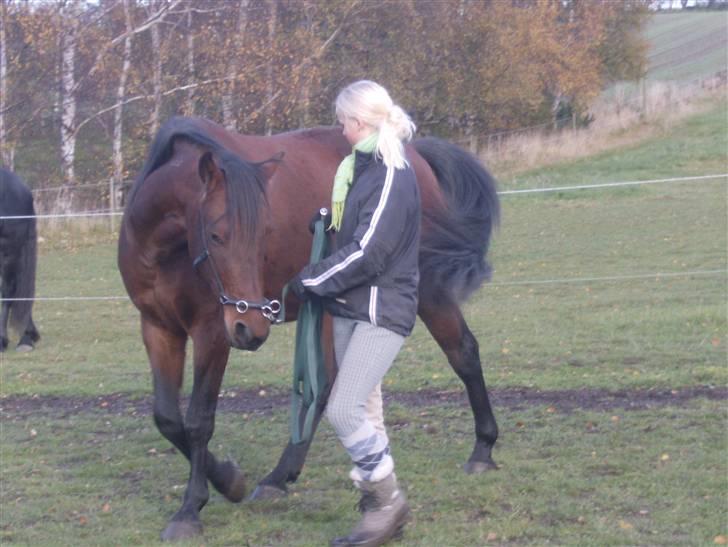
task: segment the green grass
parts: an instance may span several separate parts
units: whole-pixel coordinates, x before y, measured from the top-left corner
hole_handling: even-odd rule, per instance
[[[503,222],[491,252],[496,276],[463,309],[479,343],[489,385],[496,390],[520,385],[542,390],[592,388],[623,389],[726,385],[726,285],[727,225],[726,180],[502,198]],[[726,418],[724,401],[694,400],[684,407],[562,413],[558,408],[496,409],[502,433],[495,453],[502,470],[473,478],[460,470],[472,446],[472,424],[468,408],[439,405],[423,409],[391,405],[387,417],[400,476],[407,485],[415,516],[403,545],[560,544],[702,545],[726,533]],[[110,415],[102,410],[63,415],[40,413],[25,417],[4,413],[0,441],[0,541],[29,545],[151,544],[179,505],[187,474],[187,463],[159,435],[150,416]],[[90,302],[37,302],[34,313],[43,337],[35,352],[0,354],[0,395],[58,395],[97,397],[118,392],[147,397],[152,388],[135,309],[126,301]],[[276,503],[230,505],[215,493],[203,514],[207,535],[193,545],[319,545],[353,525],[355,498],[346,481],[347,461],[326,425],[290,498]],[[503,189],[695,175],[726,172],[725,105],[673,128],[673,132],[633,147],[501,181]],[[125,294],[115,264],[115,241],[105,228],[79,230],[62,224],[41,231],[38,296],[101,296]],[[253,484],[269,470],[287,438],[287,408],[268,416],[220,413],[211,448],[237,458]],[[274,328],[270,339],[257,353],[232,352],[223,389],[288,389],[294,331],[289,325]],[[420,323],[385,380],[385,390],[461,389],[461,385]],[[513,285],[507,283],[697,271],[722,270],[723,274],[603,281]]]
[[[725,531],[725,411],[721,403],[696,400],[686,408],[563,414],[540,408],[500,411],[501,439],[496,455],[502,469],[479,476],[467,476],[459,468],[468,456],[471,440],[469,410],[452,406],[412,409],[394,405],[388,410],[388,423],[401,481],[406,486],[414,517],[402,545],[442,546],[516,543],[535,545],[707,544]],[[95,412],[63,419],[45,416],[26,422],[12,421],[3,424],[0,542],[27,545],[98,545],[155,544],[159,533],[180,504],[187,469],[183,457],[169,452],[148,418],[117,417]],[[328,426],[322,427],[303,474],[287,499],[271,503],[232,505],[215,492],[203,513],[206,535],[189,545],[322,545],[354,524],[356,497],[348,482],[346,457]],[[287,417],[283,411],[263,418],[220,413],[213,448],[240,460],[251,484],[270,469],[270,454],[277,454],[285,439]]]

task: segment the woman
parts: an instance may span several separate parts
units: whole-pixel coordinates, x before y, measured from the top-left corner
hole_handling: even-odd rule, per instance
[[[354,463],[350,476],[362,494],[360,509],[363,513],[361,520],[348,536],[334,539],[331,545],[381,545],[400,533],[408,517],[409,507],[393,473],[394,463],[385,429],[375,421],[381,407],[380,384],[414,325],[417,310],[418,260],[421,205],[415,174],[405,158],[403,142],[411,139],[416,127],[406,113],[392,101],[386,89],[372,81],[358,81],[342,90],[336,100],[336,112],[345,137],[353,147],[353,152],[343,160],[336,173],[332,198],[332,228],[336,230],[336,251],[321,262],[307,266],[290,283],[292,290],[303,300],[311,293],[323,297],[327,311],[333,316],[334,342],[338,372],[327,406],[327,416]]]

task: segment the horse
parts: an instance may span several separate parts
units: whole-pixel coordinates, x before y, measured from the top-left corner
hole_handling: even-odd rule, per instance
[[[307,263],[312,240],[308,227],[313,214],[329,204],[336,167],[351,150],[339,127],[313,128],[264,137],[237,134],[203,118],[174,117],[162,126],[150,146],[146,162],[131,189],[121,225],[118,247],[118,265],[126,290],[140,313],[142,337],[151,367],[154,393],[153,414],[158,430],[189,460],[190,474],[183,502],[162,533],[163,540],[193,537],[203,531],[199,513],[209,499],[208,481],[231,502],[242,501],[246,491],[242,472],[233,461],[221,461],[207,449],[213,431],[218,394],[231,347],[253,351],[262,346],[275,322],[295,320],[300,302],[291,294],[285,300],[285,317],[280,317],[282,287]],[[496,468],[491,452],[499,434],[482,373],[478,344],[463,318],[460,305],[491,274],[485,256],[500,213],[495,181],[473,156],[449,142],[427,137],[407,146],[407,156],[417,175],[423,207],[418,314],[465,385],[474,417],[476,442],[464,470],[472,474]],[[286,495],[286,484],[298,478],[311,442],[286,445],[275,468],[256,485],[251,500]],[[335,374],[329,317],[322,333],[326,356],[327,386],[317,404],[313,427],[320,421]],[[193,387],[184,419],[179,408],[187,338],[193,340]]]
[[[35,214],[32,193],[15,173],[0,167],[0,352],[5,351],[9,344],[8,333],[8,323],[18,331],[21,337],[15,350],[23,352],[32,350],[40,337],[32,318],[33,299],[35,295],[35,285],[37,254],[37,235]],[[29,217],[31,218],[2,218],[11,216]]]

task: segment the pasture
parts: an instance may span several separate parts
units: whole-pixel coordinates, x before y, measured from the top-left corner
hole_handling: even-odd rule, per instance
[[[494,281],[475,294],[464,310],[478,341],[501,432],[493,455],[502,468],[484,475],[467,476],[460,470],[472,447],[472,420],[460,383],[420,324],[386,378],[387,421],[400,476],[408,492],[415,517],[401,545],[560,544],[707,544],[726,539],[728,475],[726,461],[726,292],[727,230],[726,178],[702,181],[502,197],[503,220],[492,250]],[[150,414],[151,381],[133,306],[124,300],[39,301],[33,310],[43,338],[31,354],[1,354],[0,542],[31,545],[153,544],[182,497],[188,464],[157,432]],[[348,460],[327,423],[321,426],[302,475],[285,501],[232,505],[214,492],[202,516],[207,531],[194,545],[322,545],[355,522],[355,496],[347,478]],[[288,436],[288,397],[294,328],[278,327],[258,353],[232,353],[225,379],[212,448],[239,461],[251,487],[274,465]],[[728,165],[725,103],[641,144],[502,180],[500,190],[725,173]],[[82,232],[62,222],[41,231],[38,296],[100,296],[124,295],[115,264],[115,236],[105,228]]]
[[[646,29],[646,36],[649,42],[648,65],[647,78],[651,80],[674,80],[689,81],[712,75],[726,69],[726,48],[728,44],[726,29],[728,18],[724,12],[701,11],[689,13],[658,13],[651,18]]]

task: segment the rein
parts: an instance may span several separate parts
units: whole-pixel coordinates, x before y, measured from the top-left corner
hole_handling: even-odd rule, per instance
[[[277,324],[284,320],[279,316],[282,308],[280,301],[266,299],[259,302],[252,302],[242,299],[238,299],[232,298],[226,294],[213,257],[208,250],[207,237],[201,206],[199,211],[200,221],[200,227],[203,250],[193,261],[193,266],[196,270],[206,261],[208,261],[218,290],[220,304],[224,306],[229,305],[234,306],[239,314],[244,314],[249,310],[253,309],[260,310],[263,316],[272,323]]]
[[[316,410],[327,383],[321,339],[321,326],[323,314],[323,303],[319,297],[313,295],[301,304],[298,311],[293,369],[293,381],[291,397],[290,430],[292,444],[309,443],[313,434]],[[311,254],[309,263],[317,263],[326,256],[327,250],[324,219],[329,212],[325,209],[320,209],[320,218],[314,223],[314,233]],[[285,285],[282,298],[284,302],[289,286]]]

